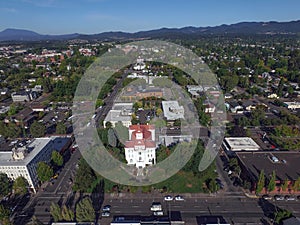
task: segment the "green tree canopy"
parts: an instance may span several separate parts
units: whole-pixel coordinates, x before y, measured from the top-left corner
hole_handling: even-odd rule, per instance
[[[43,124],[36,121],[34,121],[30,127],[30,132],[32,136],[36,138],[39,137],[43,137],[45,134],[46,128],[44,124],[43,126]]]
[[[39,162],[37,168],[37,173],[38,179],[42,182],[44,182],[50,180],[50,179],[53,175],[53,170],[49,165],[44,162]]]
[[[79,222],[94,222],[95,218],[95,212],[92,203],[91,199],[88,197],[83,199],[76,205],[76,220]]]
[[[300,191],[300,177],[298,177],[298,178],[294,183],[292,187],[293,190],[296,191]]]
[[[51,157],[52,162],[56,165],[58,166],[62,166],[64,162],[63,156],[57,151],[55,150],[53,150]]]
[[[66,134],[67,130],[66,125],[65,127],[64,123],[60,122],[58,124],[57,122],[56,129],[56,134]]]
[[[9,220],[10,212],[10,210],[4,206],[5,205],[0,204],[0,224],[2,223],[4,225],[4,224],[8,224]]]
[[[281,224],[281,223],[284,219],[288,219],[288,218],[292,217],[292,213],[290,211],[283,209],[278,208],[274,214],[274,220],[276,224]]]
[[[25,225],[44,225],[39,219],[38,220],[36,216],[34,216],[30,219],[32,220]]]
[[[93,183],[96,179],[96,176],[94,172],[88,164],[82,157],[81,160],[79,162],[79,166],[75,177],[73,189],[76,191],[80,191],[85,192],[89,191]]]
[[[4,197],[5,196],[9,193],[11,192],[12,188],[10,180],[6,174],[2,173],[0,173],[0,198]]]
[[[257,194],[261,193],[265,185],[265,177],[264,170],[261,170],[260,175],[259,173],[259,178],[257,183],[256,192]]]
[[[210,192],[213,193],[217,192],[219,188],[218,184],[217,183],[214,179],[209,179],[207,182],[207,186]]]
[[[62,207],[61,213],[62,219],[65,221],[74,221],[74,214],[73,210],[69,208],[65,205]]]
[[[276,183],[276,174],[274,170],[272,173],[272,175],[268,185],[268,191],[270,192],[275,190],[276,185],[275,181]]]
[[[282,186],[282,190],[285,191],[286,191],[289,185],[289,181],[287,178],[284,182],[284,184]]]
[[[50,208],[50,213],[53,218],[54,221],[57,222],[62,220],[61,208],[60,207],[57,203],[52,202]]]
[[[21,176],[17,178],[14,181],[13,186],[13,190],[15,194],[23,195],[27,193],[28,189],[28,185],[29,185],[27,180],[23,177]]]

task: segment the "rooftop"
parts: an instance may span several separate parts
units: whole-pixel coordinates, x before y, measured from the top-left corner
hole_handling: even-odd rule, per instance
[[[247,137],[226,137],[228,138],[224,138],[224,143],[227,150],[236,151],[255,151],[260,150],[260,146],[251,138]]]
[[[30,143],[26,146],[29,151],[28,155],[26,155],[24,159],[20,160],[13,160],[12,155],[12,151],[0,152],[0,165],[3,166],[9,165],[20,166],[25,166],[32,161],[33,158],[46,146],[52,141],[53,147],[54,149],[58,150],[62,149],[65,144],[69,141],[69,137],[58,137],[54,136],[52,137],[46,137],[33,139]]]
[[[162,104],[164,115],[167,119],[168,120],[184,119],[184,108],[183,106],[179,106],[179,103],[176,101],[162,101]]]
[[[300,171],[299,163],[300,161],[300,152],[284,151],[272,151],[268,152],[237,152],[236,154],[240,161],[248,170],[255,180],[257,180],[260,172],[263,169],[267,177],[268,176],[271,175],[274,170],[276,173],[277,179],[284,181],[286,179],[291,179],[295,180],[299,177]]]
[[[117,121],[115,122],[122,121],[120,122],[125,121],[131,121],[131,116],[129,115],[122,115],[122,110],[110,110],[107,115],[105,119],[105,121]]]

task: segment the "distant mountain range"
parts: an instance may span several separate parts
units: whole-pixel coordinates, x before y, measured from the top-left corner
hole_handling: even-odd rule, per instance
[[[32,31],[20,29],[6,29],[0,32],[0,41],[29,41],[52,40],[66,40],[78,38],[83,39],[113,40],[127,39],[146,38],[155,38],[162,37],[183,36],[215,35],[238,34],[244,34],[248,35],[253,34],[300,34],[300,20],[295,21],[285,22],[244,22],[228,25],[223,25],[211,27],[194,27],[172,28],[163,28],[154,30],[135,32],[136,33],[118,32],[106,32],[95,34],[89,35],[74,33],[75,34],[57,35],[43,35]]]

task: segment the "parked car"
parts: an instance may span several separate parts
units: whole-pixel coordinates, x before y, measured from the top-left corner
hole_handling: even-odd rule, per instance
[[[153,202],[151,207],[150,210],[153,211],[162,211],[162,205],[158,202]]]
[[[176,197],[175,195],[175,200],[178,201],[184,201],[184,198],[182,196],[178,195]]]
[[[285,200],[284,196],[279,195],[275,195],[274,198],[276,201],[280,201]]]
[[[163,214],[164,216],[163,211],[154,211],[153,214],[155,216],[163,216]]]
[[[109,217],[110,216],[110,212],[109,211],[106,211],[102,212],[101,216],[104,217]]]
[[[268,195],[264,195],[261,197],[265,200],[272,200],[272,197]]]
[[[293,201],[297,199],[294,197],[294,196],[286,195],[285,198],[286,201]]]
[[[173,197],[169,195],[168,195],[164,197],[164,200],[167,201],[172,201],[173,199]]]
[[[111,207],[110,205],[107,205],[103,206],[103,211],[110,211]]]

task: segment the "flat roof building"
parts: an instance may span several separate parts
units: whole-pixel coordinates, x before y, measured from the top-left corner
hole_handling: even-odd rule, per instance
[[[276,174],[276,183],[280,183],[283,184],[287,179],[290,183],[290,185],[299,178],[300,170],[299,164],[300,160],[300,153],[292,151],[260,151],[258,152],[237,152],[236,155],[238,159],[241,170],[241,177],[243,180],[247,180],[251,182],[254,189],[261,171],[264,171],[266,179],[270,179],[274,170]],[[277,193],[283,191],[279,185],[274,191]],[[286,190],[288,192],[291,186]]]
[[[106,128],[106,123],[109,122],[112,124],[112,127],[115,127],[116,123],[121,122],[123,126],[128,127],[133,123],[131,123],[132,117],[131,117],[133,110],[133,103],[115,103],[111,110],[108,113],[103,123],[104,128]]]
[[[246,151],[256,151],[260,150],[260,146],[251,138],[247,137],[225,137],[223,143],[223,147],[227,152]]]
[[[162,101],[162,105],[164,114],[164,117],[168,120],[184,119],[184,107],[179,105],[178,101]]]
[[[34,139],[27,144],[23,146],[16,147],[9,151],[0,152],[0,172],[7,174],[8,177],[14,180],[21,176],[25,178],[28,182],[30,187],[35,192],[39,182],[37,176],[37,164],[42,161],[50,162],[51,158],[52,151],[59,151],[66,147],[65,146],[70,144],[70,137],[45,137],[43,138],[38,138]]]

